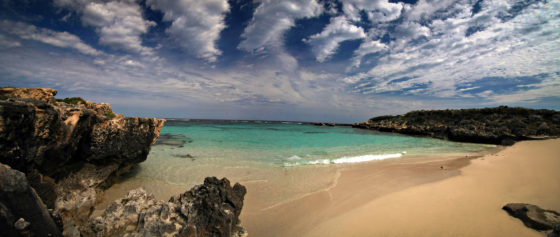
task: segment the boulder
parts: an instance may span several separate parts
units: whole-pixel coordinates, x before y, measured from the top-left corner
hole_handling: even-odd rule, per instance
[[[94,204],[98,201],[98,197],[106,188],[111,186],[117,176],[129,170],[131,166],[143,161],[147,158],[151,145],[155,142],[164,123],[164,119],[125,117],[121,115],[114,115],[108,104],[88,102],[74,104],[55,101],[56,90],[48,89],[30,89],[0,88],[0,162],[26,174],[28,183],[34,188],[47,207],[54,210],[53,214],[60,217],[64,225],[64,235],[79,234],[76,228],[88,219]]]
[[[112,203],[99,217],[91,218],[87,225],[83,225],[81,233],[85,236],[163,236],[224,236],[246,236],[246,232],[239,224],[239,215],[241,211],[246,190],[244,186],[236,184],[232,187],[226,178],[220,180],[214,177],[204,179],[204,183],[194,187],[190,190],[180,195],[171,198],[169,202],[157,200],[153,196],[142,189],[131,190],[126,197]]]
[[[542,231],[549,230],[553,229],[555,226],[560,224],[560,213],[550,210],[545,210],[535,205],[520,203],[509,203],[503,207],[503,210],[507,211],[510,215],[521,220],[524,224],[526,226],[533,229]]]
[[[46,207],[34,190],[30,186],[24,174],[23,173],[12,169],[8,165],[0,164],[0,236],[22,236],[30,235],[53,236],[62,236],[60,231],[51,217]]]

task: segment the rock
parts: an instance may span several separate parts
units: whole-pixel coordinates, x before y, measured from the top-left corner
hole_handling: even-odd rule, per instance
[[[24,230],[28,227],[29,227],[30,223],[24,220],[26,219],[23,218],[21,218],[17,220],[14,224],[14,228],[19,231],[23,231]]]
[[[61,236],[61,234],[40,198],[30,186],[24,174],[18,171],[11,169],[8,165],[0,164],[0,236],[18,236],[27,229],[35,235],[45,236],[49,235],[54,236]]]
[[[142,190],[133,190],[127,196],[108,207],[101,217],[91,218],[93,209],[103,191],[114,183],[116,178],[132,169],[134,165],[146,159],[151,146],[155,143],[165,120],[152,118],[128,118],[114,113],[108,104],[95,103],[74,98],[57,102],[53,97],[57,90],[45,89],[25,89],[1,88],[0,93],[0,162],[8,165],[0,165],[0,236],[96,236],[159,236],[163,235],[192,236],[246,236],[245,231],[239,225],[239,215],[241,211],[246,188],[237,183],[232,187],[227,179],[207,178],[203,184],[173,198],[168,202],[159,201]],[[182,145],[192,142],[191,138],[169,135],[169,141],[180,141]]]
[[[557,224],[553,229],[553,231],[547,236],[550,237],[560,237],[560,224]]]
[[[518,218],[528,227],[537,230],[552,230],[555,226],[560,224],[560,213],[550,210],[545,210],[535,205],[520,203],[510,203],[501,208],[506,211],[512,216]]]
[[[205,179],[204,184],[196,186],[182,194],[171,198],[169,202],[157,201],[152,194],[148,194],[142,189],[131,190],[125,198],[115,201],[105,210],[101,216],[91,219],[82,229],[83,236],[159,236],[163,235],[174,236],[245,236],[246,232],[239,225],[239,215],[241,211],[246,190],[244,186],[236,184],[232,187],[226,178],[219,180],[214,177]]]
[[[52,102],[54,97],[57,93],[57,91],[53,89],[43,88],[0,88],[0,99],[13,98],[38,100],[44,102]]]
[[[560,136],[560,124],[554,121],[560,119],[560,112],[552,110],[538,110],[522,108],[512,108],[501,106],[502,107],[478,109],[444,110],[431,110],[413,111],[404,115],[390,116],[383,116],[372,118],[365,122],[351,125],[356,128],[371,129],[387,132],[394,132],[413,135],[419,135],[455,141],[466,142],[485,143],[501,145],[512,145],[517,141],[521,140],[550,138]]]
[[[3,88],[0,91],[0,162],[26,174],[28,182],[37,192],[48,208],[52,208],[54,216],[59,216],[64,224],[65,234],[75,232],[80,224],[87,221],[99,194],[106,188],[111,186],[117,176],[130,169],[130,167],[146,159],[151,146],[156,140],[165,120],[152,118],[130,118],[114,114],[108,104],[88,102],[75,104],[54,101],[55,89],[25,89]]]
[[[154,145],[165,145],[177,147],[183,147],[187,143],[192,143],[194,139],[185,136],[183,135],[177,135],[166,133],[165,134],[161,134],[160,136]]]

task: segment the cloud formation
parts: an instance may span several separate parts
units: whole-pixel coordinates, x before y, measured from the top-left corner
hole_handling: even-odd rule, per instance
[[[164,20],[172,22],[170,27],[166,31],[178,45],[197,57],[214,63],[222,53],[217,47],[216,43],[220,36],[220,33],[226,26],[224,21],[225,15],[229,10],[229,5],[227,0],[206,0],[202,1],[196,0],[147,0],[147,3],[152,9],[164,12]]]
[[[318,62],[322,62],[334,54],[340,43],[347,40],[361,39],[366,37],[364,30],[360,27],[355,26],[349,23],[345,16],[341,16],[332,18],[330,24],[325,27],[321,33],[313,35],[303,41],[312,45],[314,53]]]
[[[267,47],[277,48],[282,47],[283,33],[287,30],[295,25],[295,19],[307,18],[319,16],[323,11],[323,7],[315,0],[288,0],[284,1],[268,0],[263,0],[254,12],[252,20],[245,29],[242,35],[244,39],[237,48],[250,52],[258,52],[262,51]]]
[[[15,22],[7,20],[0,21],[0,31],[10,35],[13,35],[25,40],[32,40],[58,47],[65,48],[70,48],[78,51],[81,53],[91,55],[100,55],[101,52],[84,43],[80,38],[67,32],[59,32],[47,29],[35,27],[35,26],[20,22]],[[0,44],[10,47],[16,47],[21,46],[21,43],[14,41],[8,41],[6,36],[0,35]]]
[[[230,118],[277,119],[356,122],[374,115],[401,113],[414,109],[491,106],[501,104],[560,109],[560,15],[560,1],[497,0],[489,1],[459,0],[421,0],[417,1],[357,0],[328,1],[318,0],[257,0],[254,5],[244,1],[209,0],[205,1],[183,0],[76,0],[26,1],[7,0],[0,14],[0,79],[1,85],[14,86],[55,87],[64,96],[82,96],[112,103],[116,109],[132,115],[153,116],[152,112],[164,117]],[[44,13],[29,15],[35,9],[46,9]]]
[[[475,13],[469,1],[454,2],[450,1],[442,1],[438,6],[431,6],[423,0],[416,5],[408,7],[404,14],[405,19],[397,25],[392,26],[394,30],[386,30],[393,40],[387,45],[390,52],[376,58],[376,65],[364,73],[360,73],[346,77],[345,81],[352,84],[355,92],[364,94],[394,92],[416,95],[424,95],[440,97],[473,96],[490,99],[497,98],[491,87],[484,91],[476,90],[461,90],[461,88],[476,86],[478,80],[491,77],[502,78],[525,76],[533,77],[543,73],[551,75],[558,72],[560,45],[556,42],[560,36],[560,18],[554,14],[560,10],[560,4],[537,2],[525,6],[521,9],[508,1],[484,1],[479,11]],[[545,86],[537,83],[532,86],[537,89]],[[356,61],[360,59],[365,54],[358,54]],[[527,87],[524,91],[537,90]],[[547,86],[559,86],[549,82]],[[550,92],[541,96],[550,96]],[[505,18],[506,13],[511,15]]]
[[[68,8],[81,13],[82,24],[94,27],[99,36],[99,43],[110,47],[114,49],[137,53],[144,55],[150,55],[153,53],[151,48],[142,45],[141,35],[147,33],[150,27],[155,26],[156,23],[145,19],[142,15],[142,9],[135,0],[125,0],[101,2],[76,0],[55,0],[55,5]]]

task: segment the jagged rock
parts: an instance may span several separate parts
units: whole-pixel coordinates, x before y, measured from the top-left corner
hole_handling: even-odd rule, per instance
[[[47,236],[61,236],[61,234],[42,201],[32,188],[30,187],[24,174],[18,171],[11,169],[8,165],[0,164],[0,236],[16,236],[25,235],[26,230],[36,235]]]
[[[525,226],[537,230],[549,230],[553,229],[556,225],[560,225],[560,213],[550,210],[545,210],[535,205],[520,203],[509,203],[502,208],[512,216],[518,218],[523,222]]]
[[[57,93],[57,91],[53,89],[45,88],[0,88],[0,99],[10,98],[29,99],[37,100],[45,102],[51,102]]]
[[[547,236],[550,237],[560,237],[560,224],[557,224],[553,229],[553,231]]]
[[[128,171],[133,165],[146,160],[151,145],[155,143],[165,119],[127,118],[119,114],[115,115],[108,104],[101,104],[84,101],[74,104],[54,100],[55,90],[47,89],[24,89],[2,88],[0,92],[0,162],[12,166],[0,166],[0,236],[38,236],[51,235],[78,236],[162,236],[245,236],[245,231],[239,225],[239,215],[242,208],[246,188],[236,183],[232,188],[227,179],[207,178],[204,183],[166,202],[155,200],[153,196],[142,190],[132,190],[127,197],[114,203],[98,218],[90,218],[94,206],[103,190],[111,186],[119,175]],[[170,137],[186,143],[193,139]]]
[[[362,123],[354,124],[352,127],[378,130],[388,132],[394,132],[406,134],[427,136],[455,141],[496,144],[501,145],[511,145],[520,140],[539,139],[560,136],[560,112],[551,110],[539,110],[520,108],[511,108],[504,106],[494,108],[450,110],[441,110],[413,111],[404,115],[390,116],[383,116],[372,118],[367,121]]]
[[[109,105],[90,102],[71,104],[55,101],[56,90],[48,89],[25,89],[3,88],[0,91],[0,161],[26,174],[29,182],[49,208],[54,208],[53,214],[61,217],[64,224],[64,235],[77,234],[77,226],[87,220],[100,192],[111,185],[115,177],[126,171],[133,165],[146,160],[151,146],[156,140],[165,120],[152,118],[128,118],[121,115],[114,115]]]
[[[241,211],[246,190],[244,186],[236,184],[232,187],[226,178],[219,180],[214,177],[204,179],[204,184],[196,186],[182,194],[171,198],[169,202],[155,200],[154,196],[146,193],[142,188],[130,191],[126,197],[111,204],[99,217],[93,218],[82,229],[83,236],[165,236],[245,236],[246,232],[239,225],[239,215]]]

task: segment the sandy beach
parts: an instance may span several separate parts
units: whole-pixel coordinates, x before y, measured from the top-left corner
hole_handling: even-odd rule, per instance
[[[547,209],[560,210],[560,173],[556,171],[560,165],[560,139],[540,141],[523,141],[495,153],[476,158],[466,157],[434,161],[412,163],[362,164],[358,166],[348,166],[340,170],[334,182],[325,190],[310,194],[296,200],[265,208],[254,204],[257,197],[251,195],[252,184],[247,185],[249,191],[241,218],[251,236],[543,236],[543,234],[525,227],[519,220],[509,216],[501,207],[509,202],[521,202],[535,204]]]

